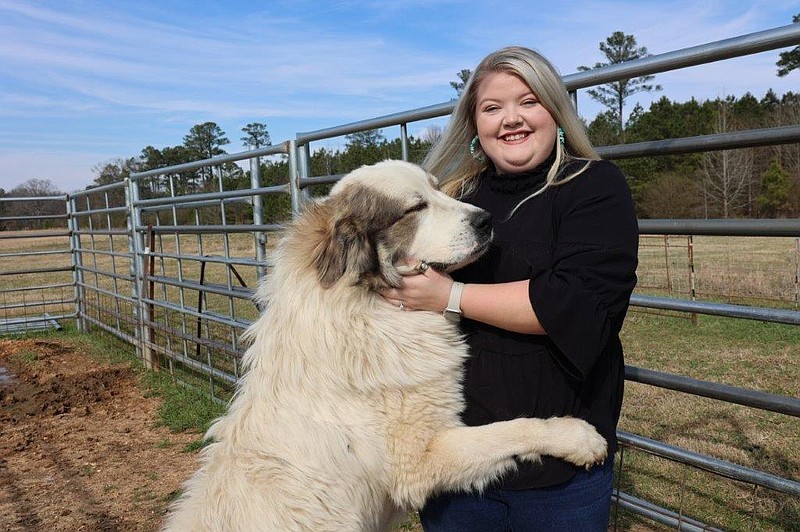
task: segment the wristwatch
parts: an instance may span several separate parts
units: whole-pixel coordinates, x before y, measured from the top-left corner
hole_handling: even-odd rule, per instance
[[[443,312],[443,316],[448,320],[455,323],[460,321],[462,315],[461,306],[460,308],[461,299],[464,287],[464,283],[458,282],[453,282],[451,289],[449,300],[446,307]]]

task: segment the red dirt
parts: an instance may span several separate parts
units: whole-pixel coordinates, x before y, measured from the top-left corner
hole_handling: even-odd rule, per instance
[[[102,363],[82,352],[81,343],[67,340],[7,340],[0,340],[0,366],[8,370],[0,376],[0,531],[152,531],[158,529],[171,496],[196,467],[195,455],[184,451],[187,444],[200,438],[198,434],[171,432],[167,427],[155,426],[160,399],[143,395],[138,376],[129,366]]]

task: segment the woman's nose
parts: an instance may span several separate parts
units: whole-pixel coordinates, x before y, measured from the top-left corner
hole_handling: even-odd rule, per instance
[[[504,125],[509,126],[514,126],[518,125],[521,121],[520,115],[516,106],[511,106],[506,109],[504,116]]]

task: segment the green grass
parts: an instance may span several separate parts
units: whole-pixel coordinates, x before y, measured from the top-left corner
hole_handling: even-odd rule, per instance
[[[99,362],[113,365],[130,364],[133,371],[142,371],[135,354],[134,347],[110,335],[104,334],[86,334],[79,331],[76,326],[74,320],[70,320],[62,324],[62,330],[47,329],[49,330],[26,332],[12,337],[16,339],[28,339],[45,340],[52,339],[61,345],[80,350]],[[34,351],[26,352],[24,349],[21,353],[21,358],[27,358],[34,362],[38,356]]]
[[[749,387],[786,395],[797,395],[800,384],[797,378],[798,358],[800,354],[800,328],[796,326],[714,316],[699,316],[696,327],[690,320],[631,311],[623,328],[622,335],[628,363],[644,367],[737,386]]]
[[[163,399],[159,412],[160,419],[159,423],[176,432],[189,430],[206,431],[212,421],[224,413],[225,406],[212,399],[206,392],[190,388],[175,382],[173,378],[164,372],[146,372],[143,377],[144,386],[147,395],[155,395]]]
[[[800,327],[701,315],[696,326],[689,320],[631,311],[622,333],[627,364],[790,397],[800,397]],[[800,419],[627,381],[620,429],[744,466],[794,480],[800,478]],[[621,490],[678,512],[682,508],[686,515],[725,530],[800,530],[800,502],[796,498],[719,477],[637,451],[627,450]],[[633,526],[638,520],[625,515],[625,526]]]

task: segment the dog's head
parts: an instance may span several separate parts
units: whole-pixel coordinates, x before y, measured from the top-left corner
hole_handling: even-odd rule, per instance
[[[405,267],[405,257],[413,257],[441,270],[451,270],[473,261],[487,249],[492,237],[491,217],[488,212],[456,200],[439,191],[437,179],[415,164],[399,161],[385,161],[374,165],[361,167],[346,176],[334,186],[329,197],[316,207],[326,214],[317,220],[325,220],[325,226],[314,250],[312,259],[322,285],[327,288],[340,280],[373,288],[398,286]]]

